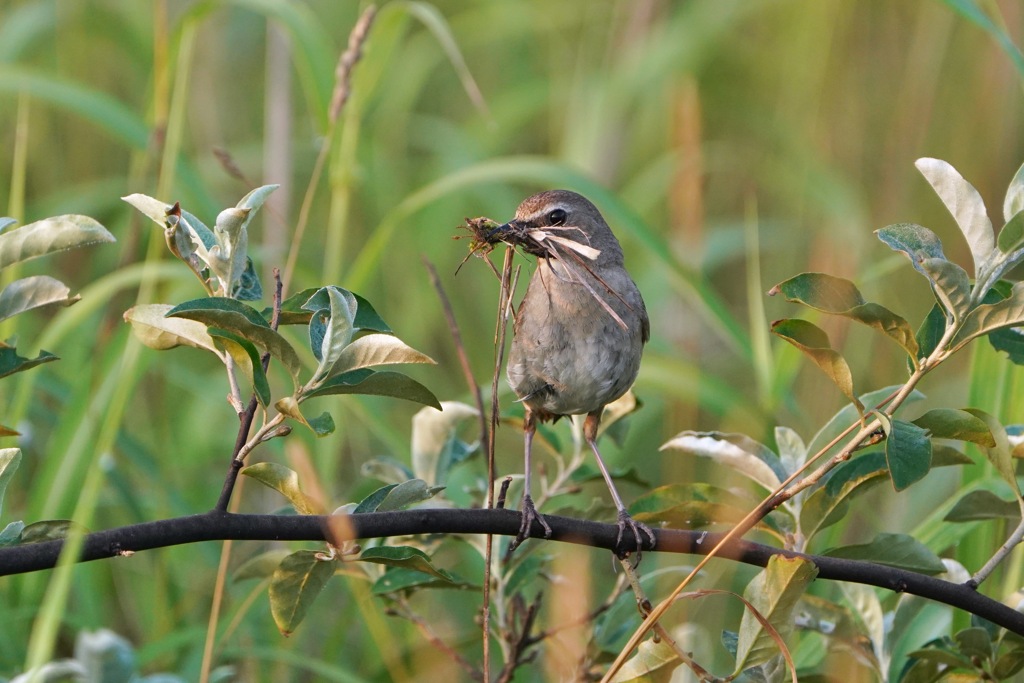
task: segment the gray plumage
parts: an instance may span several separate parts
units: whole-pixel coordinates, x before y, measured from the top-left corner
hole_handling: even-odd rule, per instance
[[[530,464],[532,439],[537,421],[553,420],[566,415],[586,415],[583,433],[594,454],[619,512],[619,553],[623,530],[631,529],[638,553],[643,546],[641,532],[648,536],[652,548],[656,539],[650,529],[629,517],[596,447],[596,435],[604,406],[622,396],[637,378],[644,344],[649,340],[649,320],[642,296],[625,268],[621,246],[597,208],[584,197],[571,191],[555,190],[536,194],[523,201],[509,225],[519,229],[544,228],[547,233],[578,242],[601,252],[592,260],[559,243],[556,258],[541,250],[533,250],[539,261],[517,313],[507,369],[508,382],[525,407],[525,471],[522,526],[513,548],[528,536],[535,520],[549,537],[552,530],[537,512],[530,494]]]

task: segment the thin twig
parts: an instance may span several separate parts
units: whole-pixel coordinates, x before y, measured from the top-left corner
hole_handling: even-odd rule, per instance
[[[1007,539],[996,552],[971,578],[966,584],[973,588],[977,588],[995,569],[1024,538],[1024,500],[1018,498],[1018,503],[1021,509],[1022,517],[1021,521]]]
[[[542,602],[542,593],[538,593],[529,606],[524,606],[522,596],[517,594],[514,598],[513,608],[510,612],[508,628],[511,634],[515,634],[515,620],[517,615],[525,609],[525,613],[519,625],[518,635],[513,635],[511,639],[511,653],[500,674],[496,683],[508,683],[512,678],[517,668],[523,664],[529,663],[536,654],[528,652],[538,641],[530,635],[532,630]]]
[[[486,433],[488,478],[487,483],[486,508],[490,509],[495,506],[494,485],[496,477],[495,455],[496,433],[499,421],[498,385],[503,357],[508,316],[507,312],[512,295],[511,274],[513,250],[510,246],[506,251],[504,260],[499,297],[499,306],[496,318],[494,362],[491,386],[491,400],[490,429]],[[493,557],[493,538],[489,533],[486,537],[485,560],[485,590],[483,621],[483,669],[485,682],[490,680],[490,585]],[[504,503],[504,494],[507,490],[507,486],[503,488],[502,507]]]
[[[413,610],[406,599],[400,596],[395,599],[395,603],[401,609],[394,609],[393,613],[409,621],[419,628],[424,637],[436,648],[444,653],[466,672],[473,681],[483,681],[484,677],[481,671],[476,668],[456,651],[446,643],[431,629],[429,624]]]
[[[861,443],[880,428],[880,421],[874,420],[866,425],[862,422],[853,423],[810,458],[724,536],[671,593],[655,607],[648,620],[642,623],[619,654],[602,680],[607,681],[619,670],[630,652],[635,648],[646,633],[665,614],[692,579],[718,553],[718,547],[740,538],[771,512],[798,493],[821,479],[824,475],[849,458],[860,447]],[[912,393],[922,378],[950,354],[945,347],[955,333],[955,327],[949,326],[931,354],[923,360],[904,385],[877,404],[876,409],[884,409],[890,417]],[[862,427],[842,450],[802,480],[794,484],[816,461],[856,430],[858,426]]]
[[[671,647],[682,662],[690,668],[700,681],[715,682],[724,680],[713,675],[701,666],[686,652],[679,646],[663,626],[659,623],[655,623],[652,628],[660,639]],[[642,588],[636,569],[628,558],[616,557],[622,567],[629,584],[634,593],[642,619],[648,618],[652,610],[652,605]]]
[[[239,472],[243,465],[245,456],[260,440],[250,444],[248,437],[259,405],[255,393],[251,398],[245,410],[240,416],[240,425],[232,452],[231,462],[219,498],[213,510],[220,512],[226,512]],[[276,331],[279,325],[280,313],[283,291],[283,285],[279,269],[275,268],[273,272],[275,283],[271,327]],[[261,362],[265,374],[269,366],[270,352],[263,354]],[[283,417],[275,425],[283,421]]]

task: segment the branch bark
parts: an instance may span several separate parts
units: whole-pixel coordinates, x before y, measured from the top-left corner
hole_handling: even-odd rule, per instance
[[[206,513],[121,527],[87,534],[79,561],[89,561],[129,555],[139,551],[205,541],[228,540],[325,541],[328,516],[234,514],[214,510]],[[797,553],[747,541],[731,541],[718,553],[719,558],[764,567],[772,555],[805,558],[817,564],[820,579],[848,581],[913,594],[976,614],[1024,637],[1024,615],[980,593],[968,585],[953,583],[926,575],[867,562]],[[426,509],[353,515],[349,517],[355,538],[361,539],[439,533],[517,535],[521,520],[517,511],[498,509]],[[59,540],[0,548],[0,577],[54,568],[64,543]],[[544,515],[552,529],[552,540],[614,550],[618,529],[615,525],[550,515]],[[657,548],[643,551],[704,555],[725,536],[721,534],[656,528]]]

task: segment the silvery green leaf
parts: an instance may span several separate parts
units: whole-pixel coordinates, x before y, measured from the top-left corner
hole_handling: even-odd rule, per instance
[[[969,183],[948,163],[939,159],[923,158],[915,162],[918,169],[931,185],[954,218],[967,241],[973,258],[976,278],[981,274],[995,247],[995,235],[983,201],[977,190]]]
[[[718,432],[699,432],[686,430],[680,433],[661,446],[660,450],[673,449],[699,456],[707,457],[731,468],[756,482],[769,491],[775,491],[787,475],[777,455],[765,446],[744,435]]]
[[[969,277],[966,271],[958,265],[945,259],[933,258],[920,261],[920,269],[928,278],[932,285],[933,292],[938,302],[948,313],[955,323],[966,315],[970,308],[971,302],[971,290]]]
[[[468,420],[478,418],[478,413],[475,408],[467,404],[451,401],[441,402],[441,411],[428,407],[419,410],[413,418],[412,431],[412,463],[414,476],[430,484],[436,484],[442,481],[447,472],[438,472],[442,453],[459,428]]]
[[[115,238],[100,224],[92,218],[81,215],[62,215],[35,222],[0,233],[0,270],[13,264],[57,252],[95,244],[115,242]]]
[[[1004,219],[1008,224],[1014,216],[1024,210],[1024,164],[1017,171],[1010,183],[1004,200],[1003,209]]]
[[[795,430],[784,426],[777,426],[774,431],[779,460],[787,476],[790,475],[802,466],[806,460],[807,454],[807,448],[803,440]]]
[[[331,372],[345,348],[349,345],[355,332],[354,323],[356,312],[358,305],[354,296],[351,292],[335,287],[326,287],[326,292],[328,296],[330,305],[330,316],[327,322],[319,354],[321,358],[320,364],[315,374],[315,381],[325,379],[329,376]]]
[[[162,228],[166,227],[168,210],[173,207],[157,199],[144,194],[135,193],[122,197],[121,199],[132,206],[155,223]]]
[[[3,502],[7,487],[20,464],[21,460],[21,449],[17,448],[2,448],[0,451],[0,510],[2,510]]]
[[[236,208],[250,210],[242,227],[247,228],[250,222],[272,192],[279,188],[280,184],[271,184],[259,187],[251,191],[242,198],[236,206]]]
[[[1024,283],[1019,282],[1014,284],[1008,297],[995,303],[979,305],[972,310],[964,319],[959,329],[950,344],[950,348],[958,350],[972,339],[1001,328],[1014,327],[1024,325]]]
[[[0,292],[0,321],[32,309],[53,305],[68,306],[73,304],[80,300],[80,296],[71,296],[69,288],[63,283],[49,276],[38,275],[15,280]]]
[[[390,364],[421,363],[437,364],[434,360],[409,346],[396,337],[388,334],[372,333],[359,338],[347,345],[339,355],[334,367],[330,371],[330,375],[338,374],[361,368]]]

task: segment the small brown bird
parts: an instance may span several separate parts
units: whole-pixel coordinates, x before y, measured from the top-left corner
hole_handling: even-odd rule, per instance
[[[534,519],[542,526],[546,538],[551,536],[550,526],[536,510],[531,494],[531,446],[537,423],[569,415],[585,415],[584,436],[594,454],[618,511],[618,553],[628,551],[622,545],[624,531],[629,528],[639,553],[646,535],[652,548],[656,538],[649,527],[630,518],[597,448],[596,439],[604,406],[622,396],[636,380],[644,344],[649,340],[649,320],[641,294],[624,266],[622,248],[597,208],[588,199],[571,191],[553,190],[531,196],[521,203],[513,220],[497,229],[519,233],[542,228],[547,248],[525,249],[538,257],[538,265],[516,315],[507,371],[509,384],[526,408],[524,424],[525,464],[521,527],[512,550],[529,536]],[[566,239],[583,246],[566,246]]]

